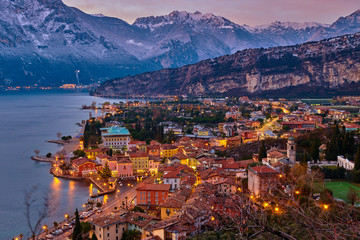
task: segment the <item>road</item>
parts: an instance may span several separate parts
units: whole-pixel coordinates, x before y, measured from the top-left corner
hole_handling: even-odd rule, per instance
[[[279,118],[277,117],[275,118],[274,118],[269,122],[264,124],[262,127],[259,131],[259,132],[263,132],[271,130],[269,131],[273,130],[271,129],[274,124]]]
[[[115,207],[120,208],[123,206],[122,203],[128,201],[127,205],[129,209],[134,202],[133,201],[136,197],[136,188],[146,183],[150,183],[154,182],[155,177],[149,177],[141,182],[137,183],[125,181],[122,181],[125,186],[122,187],[118,186],[114,196],[111,197],[114,199],[108,200],[104,199],[104,204],[102,208],[102,213],[96,213],[88,217],[80,220],[83,221],[89,221],[94,218],[106,216],[115,211]],[[71,235],[73,229],[69,229],[64,233],[60,235],[54,237],[53,239],[59,240],[66,239]],[[45,238],[45,233],[39,234],[39,238]],[[59,224],[60,229],[65,223],[65,221]],[[54,230],[52,227],[49,232]],[[103,197],[106,198],[106,196]]]

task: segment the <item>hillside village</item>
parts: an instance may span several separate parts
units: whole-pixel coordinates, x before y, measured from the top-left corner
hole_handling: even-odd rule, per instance
[[[322,192],[328,189],[311,189],[311,195],[297,179],[316,175],[317,180],[321,182],[333,172],[343,172],[342,178],[352,175],[354,182],[358,181],[359,167],[356,162],[360,156],[356,151],[360,124],[359,111],[360,97],[341,97],[322,102],[275,100],[251,100],[247,97],[216,99],[188,99],[182,97],[169,97],[160,101],[130,101],[126,103],[104,103],[100,105],[93,104],[93,108],[104,113],[101,117],[90,117],[85,124],[85,130],[78,149],[72,156],[57,156],[57,161],[52,169],[53,173],[61,177],[99,180],[107,192],[115,191],[117,185],[127,179],[148,180],[134,187],[134,198],[124,201],[107,214],[93,215],[85,220],[93,226],[87,236],[96,235],[97,239],[120,239],[131,231],[135,231],[139,239],[185,239],[233,225],[242,233],[250,235],[255,233],[247,227],[247,221],[252,221],[250,212],[254,211],[255,215],[266,210],[269,215],[285,214],[290,202],[296,202],[306,196],[320,209],[326,210],[331,206],[337,204],[333,197],[324,197]],[[340,144],[348,147],[344,155],[345,149],[333,149],[333,131],[338,131]],[[268,226],[264,234],[273,234],[274,229]],[[274,236],[283,237],[285,232],[278,231]],[[265,226],[257,222],[256,227],[261,229]],[[72,157],[69,163],[63,160]],[[279,199],[279,194],[285,195]]]

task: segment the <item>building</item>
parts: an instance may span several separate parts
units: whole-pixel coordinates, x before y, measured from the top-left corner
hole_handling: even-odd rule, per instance
[[[121,157],[116,159],[116,166],[117,176],[120,177],[132,177],[133,175],[133,164],[129,157]]]
[[[73,176],[81,177],[86,176],[92,174],[96,174],[97,172],[96,162],[92,161],[87,158],[77,158],[79,159],[74,159],[72,162],[72,166],[73,170],[71,172]]]
[[[167,158],[172,157],[177,154],[178,150],[178,148],[177,147],[170,144],[163,144],[162,146],[161,144],[160,151],[161,157],[163,157]]]
[[[166,184],[171,184],[170,191],[174,191],[179,189],[180,187],[180,179],[181,181],[180,173],[177,171],[168,171],[170,172],[165,172],[163,176],[162,175],[163,182]]]
[[[235,194],[237,190],[237,185],[233,179],[227,178],[226,180],[220,181],[214,184],[217,186],[218,193],[224,195],[228,195]]]
[[[140,186],[136,189],[137,193],[137,205],[142,207],[155,208],[159,207],[163,202],[165,202],[168,196],[170,189],[171,185],[169,184],[145,184],[141,186]]]
[[[146,173],[149,169],[149,155],[145,152],[140,151],[138,152],[131,152],[128,154],[130,159],[133,164],[133,168],[134,174],[142,174]]]
[[[161,213],[161,219],[164,220],[170,218],[178,212],[179,212],[187,197],[179,194],[177,194],[177,195],[169,197],[165,202],[160,205]]]
[[[290,162],[294,164],[295,164],[296,160],[296,146],[295,139],[292,137],[291,136],[288,140],[287,145],[287,157]]]
[[[348,170],[350,170],[354,169],[355,164],[354,162],[349,160],[343,156],[338,156],[337,159],[337,165],[340,167],[342,167]]]
[[[119,150],[122,149],[129,149],[128,145],[130,141],[130,133],[126,128],[118,126],[113,126],[109,128],[100,128],[101,132],[103,144],[104,147],[107,147]]]
[[[146,238],[146,235],[147,231],[145,230],[148,226],[153,224],[161,220],[161,219],[155,216],[146,214],[144,213],[136,212],[132,212],[134,213],[129,213],[127,216],[127,224],[128,230],[137,230],[141,232],[141,237],[142,239]]]
[[[92,160],[96,160],[98,154],[110,154],[110,150],[112,149],[106,148],[99,148],[97,149],[85,149],[84,151],[88,159]]]
[[[161,153],[160,155],[160,145],[151,145],[147,146],[147,153],[151,156],[160,157]]]
[[[128,145],[128,149],[135,148],[140,149],[138,150],[142,151],[146,152],[146,142],[144,141],[130,141]]]
[[[125,216],[126,212],[121,212],[113,215],[109,215],[92,219],[91,218],[88,222],[92,225],[92,229],[89,234],[91,237],[94,233],[96,235],[98,240],[121,240],[123,232],[127,230],[127,225]]]
[[[248,167],[248,189],[250,190],[251,194],[258,195],[267,195],[273,184],[277,183],[276,179],[278,178],[278,172],[275,170],[267,166],[259,166],[255,167]]]
[[[315,122],[307,121],[293,121],[291,122],[282,122],[282,127],[289,127],[289,129],[298,131],[302,131],[311,130],[315,129],[316,125],[316,123]]]

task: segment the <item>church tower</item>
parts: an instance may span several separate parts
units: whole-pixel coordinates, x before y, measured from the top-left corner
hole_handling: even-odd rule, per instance
[[[296,148],[295,139],[292,137],[291,136],[288,140],[287,145],[287,156],[290,162],[292,162],[294,165],[296,161]]]

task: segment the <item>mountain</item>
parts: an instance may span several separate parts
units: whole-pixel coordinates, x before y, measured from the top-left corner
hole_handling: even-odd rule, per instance
[[[177,95],[186,94],[198,96],[203,95],[262,95],[270,92],[282,96],[288,95],[292,96],[309,93],[319,96],[327,93],[336,92],[359,93],[360,87],[360,33],[350,35],[346,35],[317,42],[311,42],[293,46],[253,49],[240,51],[234,54],[204,61],[194,64],[175,69],[168,69],[107,81],[94,92],[95,95],[111,97],[130,94],[137,95],[147,95],[162,94]]]
[[[147,70],[160,69],[161,66],[144,61],[140,61],[134,54],[137,50],[132,44],[125,44],[127,38],[143,38],[142,34],[129,24],[119,19],[104,17],[98,17],[85,14],[77,9],[68,7],[59,0],[0,0],[0,86],[2,81],[15,85],[30,85],[34,84],[45,85],[56,85],[69,82],[76,82],[75,71],[80,69],[80,82],[89,83],[89,79],[105,79],[137,73]]]
[[[358,31],[360,27],[358,11],[329,25],[314,23],[285,23],[277,22],[264,26],[253,27],[238,25],[223,17],[207,13],[176,11],[164,16],[154,16],[139,18],[132,24],[116,18],[107,17],[100,14],[92,15],[87,14],[75,8],[67,6],[60,0],[0,0],[0,86],[5,85],[13,86],[38,84],[44,86],[56,86],[66,83],[77,83],[75,71],[80,70],[79,79],[80,83],[84,84],[166,68],[174,68],[195,63],[207,59],[231,54],[243,49],[278,46],[297,44],[309,41],[313,41]]]

